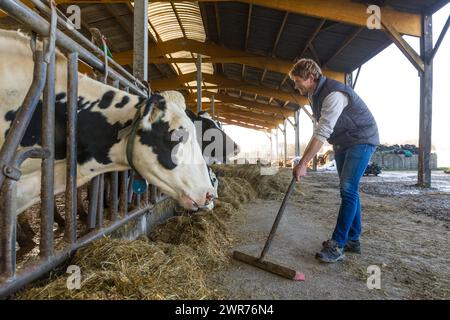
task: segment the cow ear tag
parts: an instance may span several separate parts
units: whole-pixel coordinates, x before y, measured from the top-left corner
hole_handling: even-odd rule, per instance
[[[135,178],[133,181],[132,186],[133,192],[139,195],[143,194],[147,189],[147,184],[145,180],[144,179],[135,177]]]

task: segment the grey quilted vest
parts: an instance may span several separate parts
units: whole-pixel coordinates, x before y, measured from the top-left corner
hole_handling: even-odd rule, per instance
[[[323,100],[332,92],[337,91],[344,93],[349,99],[349,103],[344,109],[337,121],[332,133],[327,141],[334,146],[335,150],[344,149],[357,144],[366,144],[377,145],[380,143],[377,125],[375,119],[362,99],[356,94],[352,88],[335,80],[322,76],[319,80],[318,85],[312,97],[312,108],[314,117],[317,121],[320,119]]]

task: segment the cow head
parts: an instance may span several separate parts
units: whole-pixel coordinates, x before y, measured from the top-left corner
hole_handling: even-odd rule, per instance
[[[189,117],[195,124],[197,128],[198,140],[202,150],[204,158],[208,164],[217,163],[215,162],[222,163],[226,162],[228,158],[240,152],[240,148],[231,137],[226,134],[219,123],[213,120],[209,113],[201,110],[197,115],[189,110],[185,110]]]
[[[132,165],[148,182],[157,186],[166,194],[177,200],[185,209],[196,210],[200,207],[207,206],[211,200],[214,190],[209,176],[207,167],[200,148],[197,142],[196,131],[194,125],[185,112],[185,101],[181,93],[174,91],[166,91],[152,97],[146,104],[133,142]]]

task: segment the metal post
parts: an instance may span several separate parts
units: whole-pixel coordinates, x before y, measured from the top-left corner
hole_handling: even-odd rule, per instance
[[[284,131],[283,129],[284,137],[284,165],[286,168],[287,164],[287,121],[285,118],[284,123]]]
[[[133,36],[134,34],[133,43],[133,72],[134,76],[140,80],[148,80],[148,0],[134,0],[134,27]]]
[[[427,14],[422,14],[422,21],[421,56],[424,63],[424,71],[421,75],[420,80],[420,109],[419,142],[419,154],[418,177],[418,185],[427,188],[431,186],[431,169],[430,164],[431,144],[432,122],[432,104],[433,82],[433,63],[432,59],[429,59],[433,51],[432,30],[432,16]]]
[[[67,243],[74,243],[76,240],[76,223],[77,201],[77,146],[76,142],[77,128],[77,111],[78,89],[78,53],[69,53],[68,69],[67,108],[67,128],[66,147],[67,153],[66,184],[65,220],[65,231],[64,238]]]
[[[42,161],[41,168],[41,210],[39,254],[41,258],[47,258],[53,255],[53,242],[54,238],[53,234],[54,212],[54,163],[55,119],[55,51],[54,48],[43,54],[47,55],[48,63],[47,69],[46,84],[43,95],[42,122],[42,148],[49,150],[50,156]],[[54,40],[54,35],[44,39],[45,47],[51,47]]]
[[[128,212],[128,200],[127,202],[128,196],[128,190],[127,186],[128,178],[128,170],[127,170],[120,172],[120,200],[119,211],[121,212],[121,216],[123,217],[127,216]]]
[[[271,165],[273,158],[273,142],[272,131],[271,129],[269,133],[270,145],[270,156],[269,154],[270,163]]]
[[[201,75],[202,70],[201,69],[202,59],[200,55],[197,55],[196,67],[197,69],[197,113],[201,111],[202,111],[202,83],[201,85],[202,79],[202,73]]]
[[[96,215],[97,221],[97,228],[103,228],[103,223],[104,219],[103,214],[104,216],[104,174],[101,174],[99,177],[98,199],[97,210],[97,217]]]
[[[313,171],[317,171],[317,166],[318,160],[317,153],[313,158],[313,164],[312,162],[313,167]],[[318,124],[318,123],[313,117],[313,130],[315,131],[316,128]]]
[[[91,180],[89,187],[89,198],[88,219],[88,224],[87,222],[88,229],[92,229],[95,228],[96,222],[96,218],[98,202],[98,196],[100,180],[98,175]]]
[[[1,192],[2,198],[0,205],[1,213],[0,228],[1,232],[0,245],[0,275],[9,278],[13,278],[16,271],[16,212],[17,211],[16,204],[16,198],[15,196],[17,192],[16,185],[16,181],[10,179],[6,179]]]
[[[275,153],[276,157],[277,167],[279,166],[279,137],[278,132],[279,130],[277,126],[275,133]]]
[[[212,96],[211,97],[211,107],[212,119],[215,120],[215,99],[214,95]]]
[[[294,113],[294,118],[295,128],[294,126],[295,132],[295,155],[296,157],[300,156],[300,146],[299,125],[299,121],[300,109]]]

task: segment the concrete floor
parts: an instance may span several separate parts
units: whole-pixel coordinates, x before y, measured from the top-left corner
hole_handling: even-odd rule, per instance
[[[231,260],[229,267],[214,274],[211,281],[231,299],[450,299],[450,251],[448,247],[450,236],[448,221],[440,220],[408,210],[403,194],[400,198],[375,195],[361,194],[363,209],[363,232],[361,238],[363,249],[363,255],[347,254],[345,261],[334,264],[321,264],[314,257],[316,252],[321,249],[321,242],[329,238],[334,228],[339,201],[336,175],[331,173],[316,173],[305,178],[299,192],[290,200],[266,258],[270,261],[288,266],[304,273],[306,277],[306,282],[296,282],[282,278],[238,261]],[[242,211],[229,224],[235,244],[233,249],[241,251],[255,256],[259,256],[279,207],[280,201],[259,200],[243,205]],[[381,271],[381,290],[367,288],[367,268],[371,265],[378,265]],[[389,174],[387,180],[403,181],[402,175]],[[376,178],[364,177],[371,186]],[[408,197],[417,197],[413,194]],[[383,183],[380,178],[381,188]]]

